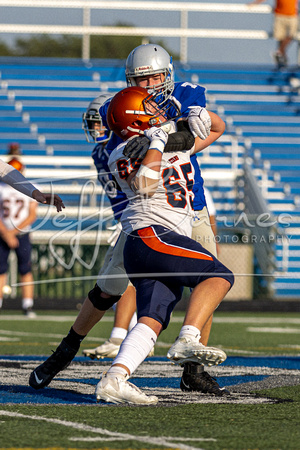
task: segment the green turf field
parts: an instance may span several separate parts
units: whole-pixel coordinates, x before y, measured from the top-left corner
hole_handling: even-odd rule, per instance
[[[147,359],[132,381],[144,390],[155,389],[160,401],[156,407],[133,407],[96,404],[92,396],[97,378],[110,361],[91,362],[79,354],[75,361],[57,381],[53,380],[50,386],[40,391],[35,391],[28,386],[28,377],[32,369],[40,362],[39,355],[50,355],[72,324],[76,313],[60,312],[38,312],[38,318],[29,320],[16,313],[2,311],[0,317],[1,366],[0,393],[1,448],[38,448],[123,449],[178,448],[183,450],[204,449],[300,449],[300,313],[216,313],[210,344],[224,348],[229,358],[220,366],[207,370],[233,392],[231,398],[225,399],[204,395],[182,393],[179,388],[181,369],[170,364],[164,357],[177,335],[184,317],[178,312],[173,315],[169,328],[160,336],[155,351],[155,357]],[[112,326],[112,314],[109,313],[106,320],[95,328],[82,344],[82,348],[97,346],[108,337]]]

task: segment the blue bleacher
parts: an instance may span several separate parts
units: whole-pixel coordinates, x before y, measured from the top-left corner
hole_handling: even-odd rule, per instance
[[[289,79],[296,74],[288,71],[275,71],[272,66],[254,67],[249,66],[182,64],[175,62],[175,80],[202,84],[207,90],[208,108],[221,116],[227,124],[226,131],[220,140],[198,156],[205,182],[212,192],[219,216],[226,216],[227,223],[233,223],[235,215],[243,211],[243,199],[238,197],[237,180],[243,173],[244,158],[251,158],[258,184],[262,183],[261,170],[268,171],[268,186],[266,198],[274,214],[288,213],[291,220],[290,252],[288,273],[293,274],[300,265],[300,222],[299,217],[300,175],[300,107],[299,96],[290,89]],[[65,171],[66,179],[60,178],[58,186],[83,183],[86,178],[70,179],[79,166],[71,163],[77,159],[82,162],[82,174],[92,169],[91,152],[94,144],[87,144],[81,126],[81,116],[91,100],[104,91],[114,93],[126,86],[124,72],[125,61],[113,60],[96,60],[86,63],[80,60],[40,58],[9,58],[1,57],[0,65],[0,154],[5,155],[8,142],[19,141],[25,158],[31,158],[26,168],[37,178],[39,169],[53,175],[58,170]],[[273,282],[274,298],[294,298],[300,296],[300,282],[293,276],[280,277],[280,272]],[[67,203],[74,204],[79,200],[78,194],[64,193]],[[282,245],[276,245],[276,256],[279,269],[282,262]],[[45,163],[34,164],[34,158],[45,158]],[[56,161],[52,166],[49,162],[53,156]]]

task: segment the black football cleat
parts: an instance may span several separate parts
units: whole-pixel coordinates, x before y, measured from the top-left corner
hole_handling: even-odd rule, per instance
[[[29,380],[29,384],[32,388],[36,389],[40,389],[46,387],[58,373],[68,367],[71,362],[75,356],[78,350],[73,349],[63,340],[61,343],[49,358],[43,363],[36,368],[31,374]]]
[[[230,395],[230,392],[226,389],[220,387],[216,380],[203,370],[203,366],[195,364],[188,363],[184,364],[184,369],[180,384],[181,391],[198,392],[206,394],[210,394],[221,397]]]

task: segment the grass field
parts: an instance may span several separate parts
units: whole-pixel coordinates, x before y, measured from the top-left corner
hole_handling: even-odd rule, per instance
[[[94,390],[101,372],[110,366],[111,360],[91,361],[78,354],[71,366],[56,377],[48,387],[40,391],[35,391],[28,386],[28,377],[33,368],[54,350],[71,325],[76,314],[68,312],[38,312],[37,319],[27,319],[18,314],[2,311],[0,317],[1,366],[0,383],[1,401],[0,410],[1,434],[0,448],[10,448],[129,449],[176,448],[184,450],[203,449],[207,450],[224,449],[300,449],[300,313],[216,313],[210,344],[221,347],[227,352],[228,358],[221,366],[207,369],[222,386],[226,386],[232,394],[227,398],[217,398],[207,395],[181,392],[179,388],[181,368],[170,364],[164,355],[176,337],[181,326],[183,315],[178,312],[173,315],[169,328],[161,335],[155,348],[155,356],[146,360],[131,380],[145,392],[157,395],[160,400],[157,406],[149,407],[116,406],[109,404],[95,404]],[[105,321],[98,325],[83,342],[82,349],[98,345],[108,337],[112,326],[112,316],[109,312]]]

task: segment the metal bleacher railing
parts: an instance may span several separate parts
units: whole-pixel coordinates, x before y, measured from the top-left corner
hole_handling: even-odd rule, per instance
[[[0,23],[0,33],[37,34],[45,33],[50,34],[69,34],[82,36],[82,59],[86,61],[90,60],[90,36],[95,35],[157,37],[178,37],[180,41],[180,62],[185,63],[188,59],[188,40],[194,38],[227,39],[250,40],[266,40],[271,37],[266,30],[258,30],[207,28],[189,28],[188,23],[189,15],[198,12],[241,14],[272,14],[272,8],[269,4],[259,5],[251,5],[234,3],[170,2],[142,1],[120,1],[70,0],[0,0],[0,5],[9,8],[38,8],[41,13],[48,8],[78,10],[82,10],[82,25],[54,25],[11,23]],[[166,12],[178,12],[180,16],[180,27],[144,27],[96,26],[91,26],[91,17],[94,10],[108,10],[139,11],[154,11],[158,14]]]

